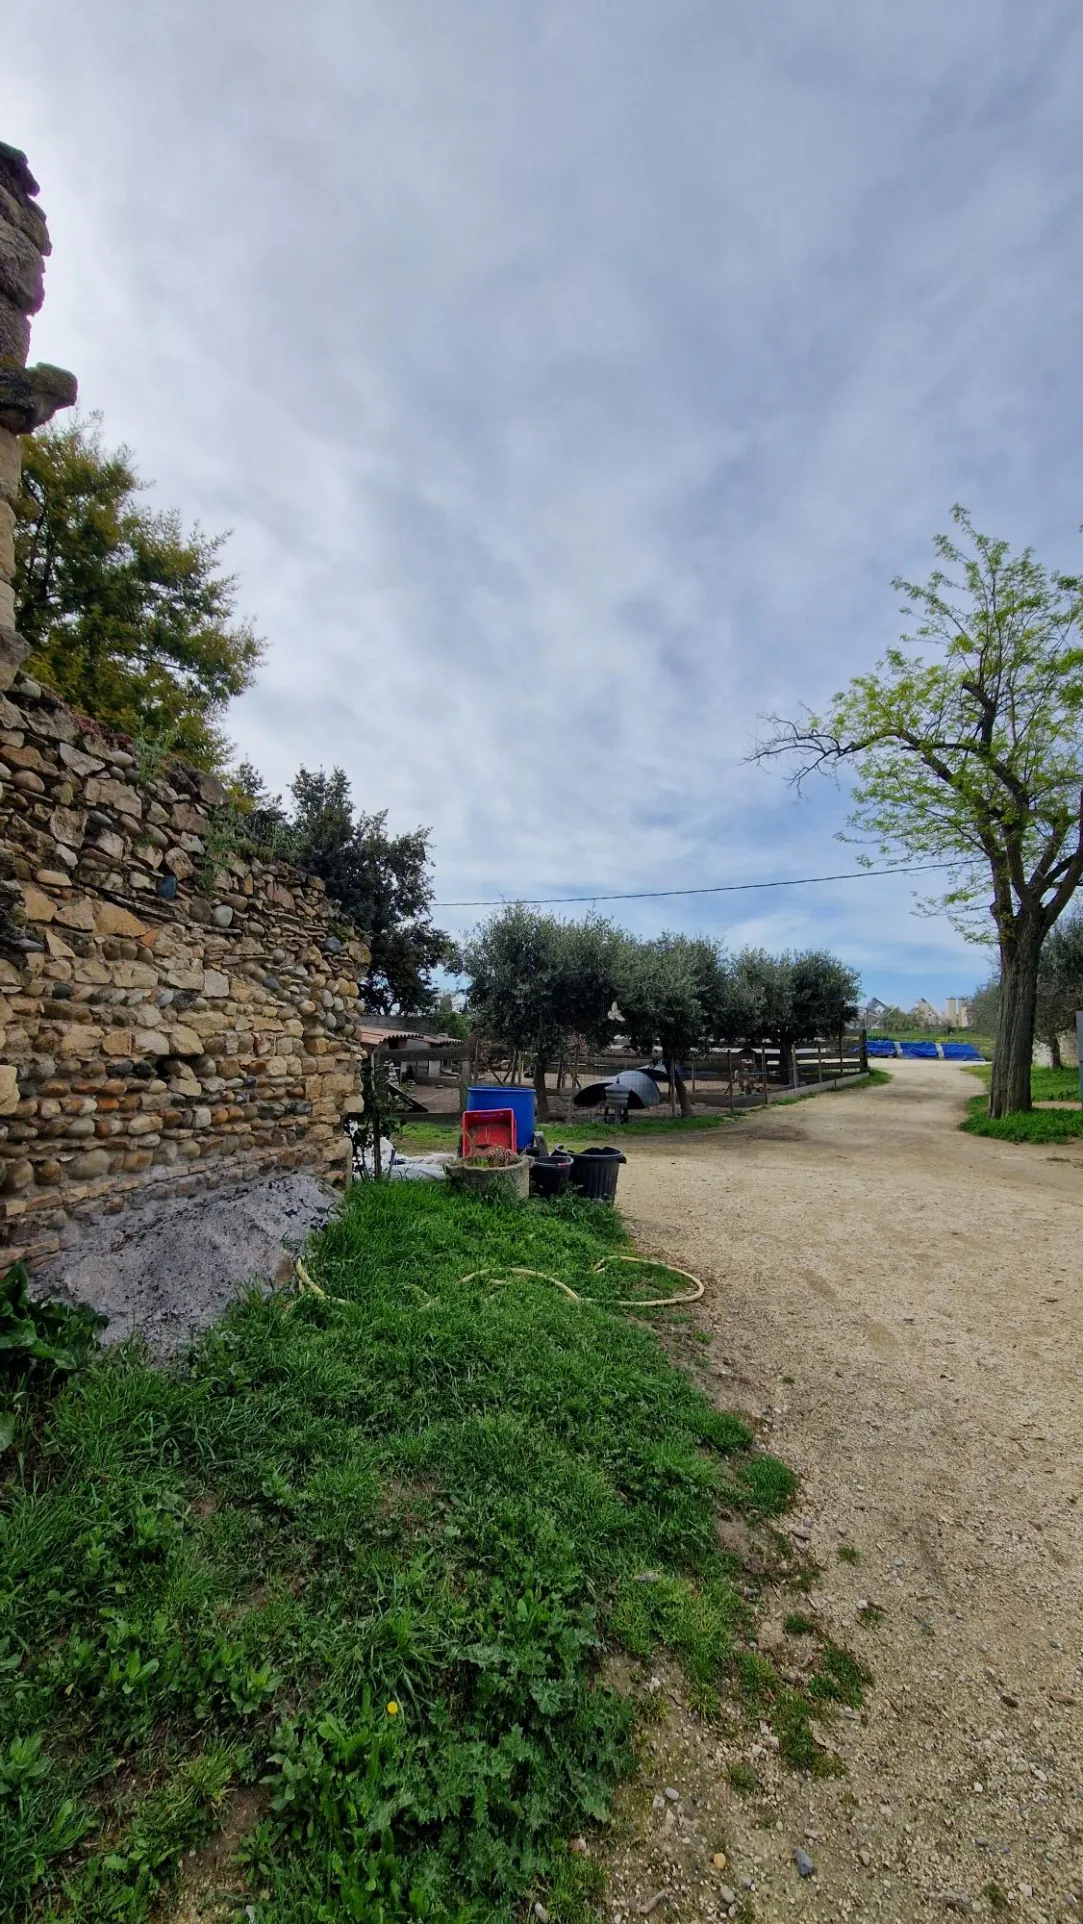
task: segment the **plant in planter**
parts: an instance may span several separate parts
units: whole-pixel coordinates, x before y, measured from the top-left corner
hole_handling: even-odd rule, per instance
[[[529,1193],[530,1160],[503,1146],[489,1146],[475,1149],[446,1166],[446,1180],[455,1187],[472,1194],[502,1194],[524,1200]]]

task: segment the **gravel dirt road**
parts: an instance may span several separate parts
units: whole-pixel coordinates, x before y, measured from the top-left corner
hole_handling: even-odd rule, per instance
[[[856,1651],[875,1679],[864,1711],[841,1716],[829,1740],[848,1766],[844,1778],[806,1779],[780,1767],[767,1733],[703,1725],[682,1707],[679,1684],[662,1679],[666,1711],[639,1787],[625,1796],[612,1853],[613,1913],[632,1918],[650,1907],[663,1924],[701,1917],[915,1921],[955,1914],[1083,1921],[1083,1396],[1080,1375],[1083,1352],[1083,1147],[1013,1146],[962,1134],[956,1128],[975,1081],[952,1064],[896,1063],[890,1086],[810,1099],[680,1145],[635,1146],[619,1194],[640,1245],[701,1273],[710,1286],[698,1315],[705,1372],[717,1400],[761,1419],[770,1443],[804,1478],[789,1526],[823,1570],[808,1604],[788,1594],[770,1598],[762,1641],[781,1666],[801,1662],[796,1640],[783,1630],[785,1612],[811,1607],[826,1630]],[[758,1789],[742,1797],[730,1787],[728,1765],[744,1757],[756,1772]],[[816,1872],[799,1876],[794,1848],[807,1852]]]

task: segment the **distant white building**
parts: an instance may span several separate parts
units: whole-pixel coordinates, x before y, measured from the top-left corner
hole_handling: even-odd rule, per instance
[[[970,1017],[968,1000],[963,997],[951,996],[945,999],[944,1018],[945,1023],[961,1028],[968,1028]]]
[[[914,1004],[913,1013],[918,1022],[931,1027],[939,1027],[942,1020],[940,1012],[924,998],[920,997]]]

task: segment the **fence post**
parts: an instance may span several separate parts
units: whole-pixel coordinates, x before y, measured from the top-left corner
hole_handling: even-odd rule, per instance
[[[863,1025],[859,1032],[859,1051],[860,1073],[867,1074],[869,1069],[867,1027]]]
[[[472,1061],[476,1058],[477,1038],[469,1040],[460,1059],[459,1090],[460,1114],[465,1113],[469,1105],[469,1087],[472,1080]]]
[[[768,1089],[767,1062],[767,1055],[766,1044],[764,1044],[761,1049],[762,1082],[764,1105],[768,1106],[769,1102]]]
[[[818,1038],[817,1043],[817,1058],[818,1084],[822,1084],[823,1078],[823,1049],[822,1042]]]
[[[729,1100],[729,1108],[732,1115],[735,1106],[734,1095],[734,1077],[732,1055],[732,1050],[727,1047],[728,1094]]]

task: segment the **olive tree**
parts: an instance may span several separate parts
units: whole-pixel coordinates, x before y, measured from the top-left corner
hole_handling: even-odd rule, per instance
[[[691,1101],[679,1066],[683,1056],[710,1043],[717,1028],[725,996],[725,971],[717,948],[707,940],[667,934],[651,941],[626,940],[618,996],[623,1023],[635,1047],[649,1053],[660,1048],[669,1084],[671,1111],[679,1105],[682,1116],[692,1115]]]
[[[1051,1064],[1056,1069],[1062,1067],[1060,1040],[1063,1034],[1075,1029],[1076,1014],[1083,1006],[1083,916],[1077,912],[1068,916],[1050,932],[1043,947],[1039,970],[1035,1028],[1037,1037],[1049,1047]]]
[[[895,580],[918,624],[870,673],[855,677],[820,716],[805,710],[798,720],[770,716],[773,732],[755,751],[757,758],[793,757],[797,784],[814,770],[854,769],[852,826],[883,853],[943,862],[951,874],[939,903],[968,935],[978,934],[982,906],[987,906],[999,948],[1001,995],[989,1109],[993,1117],[1030,1108],[1030,1076],[1041,948],[1083,876],[1083,585],[1078,578],[1048,572],[1028,550],[1012,557],[1006,543],[977,533],[963,508],[952,510],[958,538],[936,537],[939,564],[925,584]]]
[[[547,1071],[570,1036],[578,1035],[594,1047],[608,1039],[611,1028],[609,1013],[617,987],[622,939],[604,918],[590,916],[579,922],[564,922],[519,904],[506,906],[473,932],[462,949],[461,966],[468,979],[468,1006],[476,1027],[531,1059],[539,1120],[548,1119]]]
[[[836,1038],[856,1016],[860,982],[854,971],[823,950],[773,956],[762,950],[745,950],[731,964],[726,1030],[716,1032],[717,1039],[754,1043],[769,1039],[779,1047],[781,1078],[791,1080],[793,1071],[793,1050],[798,1043],[824,1038]]]

